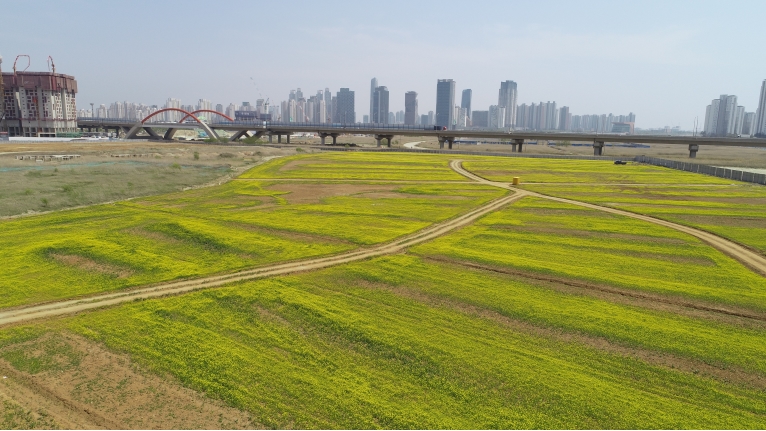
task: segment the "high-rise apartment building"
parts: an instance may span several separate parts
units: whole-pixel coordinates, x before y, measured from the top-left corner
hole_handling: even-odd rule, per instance
[[[706,135],[711,136],[719,136],[723,137],[737,134],[738,119],[737,116],[738,109],[737,104],[737,97],[734,95],[721,95],[719,99],[714,99],[706,109],[705,128]],[[744,108],[741,109],[742,113],[744,113]]]
[[[437,82],[437,89],[436,112],[435,125],[446,127],[451,130],[455,122],[454,113],[455,81],[451,79],[439,79]]]
[[[386,86],[378,86],[373,93],[373,107],[371,121],[372,123],[381,124],[389,124],[389,92]]]
[[[569,112],[569,107],[565,106],[562,106],[559,111],[559,115],[558,130],[563,131],[567,131],[571,130],[570,125],[571,127],[571,115]]]
[[[501,83],[499,91],[498,106],[505,107],[505,126],[512,128],[516,126],[515,121],[516,121],[517,91],[517,84],[513,81],[508,80]]]
[[[335,110],[333,120],[334,123],[349,124],[355,124],[354,98],[355,100],[354,91],[349,90],[349,88],[340,88],[340,91],[336,93],[336,99],[333,104]]]
[[[753,136],[755,133],[755,127],[756,113],[752,112],[744,113],[743,123],[741,132],[742,136]]]
[[[466,114],[467,118],[471,119],[471,108],[472,90],[470,89],[466,89],[462,91],[461,104],[461,108],[466,109]]]
[[[325,115],[322,120],[322,122],[330,122],[329,116],[331,115],[332,111],[332,97],[329,88],[325,88],[324,92],[324,96],[325,110],[326,111]]]
[[[375,91],[378,86],[378,82],[377,78],[372,78],[371,80],[370,93],[370,104],[369,117],[372,123],[376,122],[373,120],[375,117],[373,113],[374,109],[374,95]]]
[[[754,131],[753,135],[760,134],[766,135],[766,79],[762,83],[762,84],[758,106],[756,112]]]
[[[490,105],[488,113],[488,127],[493,129],[504,128],[506,127],[505,121],[506,117],[506,107],[502,106],[494,105]]]
[[[405,107],[404,124],[409,125],[416,125],[418,118],[418,107],[417,92],[413,91],[405,92]]]
[[[76,112],[76,103],[77,83],[73,76],[59,74],[54,72],[21,72],[0,74],[2,83],[0,90],[0,130],[10,136],[39,137],[55,137],[64,134],[77,132]]]

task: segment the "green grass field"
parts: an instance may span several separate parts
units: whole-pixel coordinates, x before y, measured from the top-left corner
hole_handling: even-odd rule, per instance
[[[527,197],[504,210],[489,215],[471,227],[414,248],[413,252],[429,256],[440,256],[484,264],[508,267],[555,276],[715,303],[729,304],[766,311],[766,283],[763,278],[727,256],[691,236],[647,222],[562,203]]]
[[[277,178],[288,179],[293,178],[326,179],[382,180],[466,181],[466,179],[449,168],[450,157],[435,155],[418,154],[412,155],[399,154],[349,153],[330,153],[315,155],[298,156],[282,159],[250,170],[240,178]]]
[[[434,184],[400,183],[386,185],[314,184],[315,192],[296,201],[291,198],[310,184],[282,184],[277,181],[233,181],[225,185],[1,222],[0,255],[5,269],[0,275],[0,307],[28,304],[188,277],[192,277],[350,250],[357,247],[388,241],[457,215],[504,194],[502,190],[474,184]],[[364,226],[350,230],[348,226]]]
[[[631,163],[627,165],[615,165],[610,161],[580,160],[558,160],[530,158],[521,158],[485,157],[487,158],[468,159],[462,164],[466,169],[489,180],[504,182],[511,182],[514,177],[520,177],[522,183],[582,183],[605,184],[615,183],[620,184],[729,184],[733,181],[654,166]]]
[[[71,332],[131,358],[141,368],[249,413],[255,425],[271,428],[378,428],[401,429],[570,428],[763,429],[766,423],[766,279],[692,236],[647,222],[536,197],[525,197],[466,226],[401,253],[310,272],[256,280],[170,297],[138,301],[68,317],[0,329],[0,359],[30,375],[78,365],[80,360],[63,341]],[[449,170],[450,156],[352,153],[330,153],[279,159],[253,169],[226,185],[2,222],[0,253],[6,267],[0,275],[1,308],[344,251],[387,241],[466,212],[507,192],[473,183]],[[726,228],[740,220],[762,220],[763,188],[740,185],[717,187],[713,178],[639,165],[617,166],[599,162],[510,158],[499,161],[464,157],[464,167],[496,181],[519,175],[523,181],[601,182],[606,185],[524,184],[531,190],[669,218],[709,216],[705,229]],[[24,407],[9,404],[4,407],[15,419],[24,416]],[[761,230],[754,228],[748,240],[756,248]],[[34,339],[46,348],[26,349]],[[8,424],[36,422],[13,419]]]
[[[183,384],[252,413],[254,420],[268,427],[339,428],[763,428],[766,410],[762,390],[652,363],[632,356],[607,351],[598,337],[652,352],[667,352],[727,366],[734,364],[755,375],[763,375],[763,346],[753,340],[762,339],[763,332],[628,307],[621,307],[573,295],[567,296],[502,276],[425,262],[413,256],[392,256],[309,274],[258,281],[167,299],[146,301],[72,318],[52,326],[53,330],[70,330],[129,354],[145,367],[180,380]],[[40,335],[46,328],[7,330],[5,346]],[[595,341],[567,340],[567,333],[590,334]],[[728,343],[724,351],[716,352],[716,341]],[[551,335],[533,330],[551,326]],[[557,308],[571,311],[557,317]],[[517,322],[532,322],[530,330]]]
[[[690,187],[676,186],[670,187],[614,186],[528,185],[522,187],[541,193],[583,201],[649,215],[712,232],[758,250],[766,255],[766,188],[758,185],[735,184],[725,187]]]

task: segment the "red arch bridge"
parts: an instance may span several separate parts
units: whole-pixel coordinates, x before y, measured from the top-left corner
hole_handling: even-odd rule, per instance
[[[503,129],[465,130],[449,130],[439,127],[355,123],[351,124],[256,121],[237,121],[219,112],[210,110],[199,110],[191,112],[176,108],[168,108],[157,111],[140,121],[121,119],[99,118],[78,118],[78,127],[82,130],[114,130],[119,136],[130,139],[172,140],[177,131],[183,129],[201,129],[211,138],[220,140],[219,131],[231,133],[227,141],[234,142],[242,138],[267,136],[270,143],[276,135],[278,144],[286,136],[286,142],[290,144],[290,136],[295,133],[315,133],[320,137],[323,145],[330,136],[334,145],[339,135],[358,134],[374,136],[379,147],[385,141],[389,147],[394,136],[412,136],[436,138],[442,147],[452,149],[454,141],[459,138],[490,139],[510,143],[515,151],[522,152],[526,141],[552,141],[593,142],[594,155],[602,156],[606,143],[667,144],[688,146],[690,157],[695,158],[700,146],[709,145],[731,147],[757,147],[766,148],[766,139],[744,138],[609,134],[558,132],[514,131]],[[176,112],[181,121],[169,121],[165,118],[159,119],[155,117],[167,112]],[[214,120],[204,122],[198,117],[200,113],[214,114]]]

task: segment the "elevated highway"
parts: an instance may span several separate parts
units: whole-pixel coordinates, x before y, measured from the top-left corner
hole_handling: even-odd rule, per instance
[[[690,157],[695,158],[700,146],[710,145],[729,147],[759,147],[766,148],[766,139],[742,138],[672,136],[648,135],[624,135],[612,134],[540,132],[493,130],[438,130],[433,127],[394,125],[365,124],[291,123],[263,121],[249,122],[232,120],[219,113],[225,119],[203,123],[193,113],[178,110],[186,116],[181,122],[149,121],[156,113],[138,122],[124,119],[90,118],[78,118],[78,126],[81,130],[92,129],[114,130],[127,138],[137,138],[142,130],[149,138],[171,140],[178,129],[202,129],[211,137],[218,139],[217,131],[223,130],[231,133],[230,141],[235,141],[244,137],[255,137],[268,136],[270,143],[275,135],[278,142],[282,142],[282,136],[286,136],[286,142],[290,143],[290,135],[297,133],[316,133],[324,145],[327,137],[331,138],[334,145],[339,135],[361,134],[374,136],[379,147],[384,139],[389,147],[394,136],[424,136],[436,138],[443,149],[446,145],[450,150],[457,138],[469,138],[496,139],[511,144],[514,152],[522,152],[526,140],[541,140],[587,142],[593,142],[594,155],[601,156],[606,143],[630,143],[683,145],[688,146]]]

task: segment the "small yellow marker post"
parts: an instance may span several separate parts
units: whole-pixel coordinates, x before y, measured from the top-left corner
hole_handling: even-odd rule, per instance
[[[513,177],[512,184],[513,185],[519,185],[520,181],[520,177]]]

